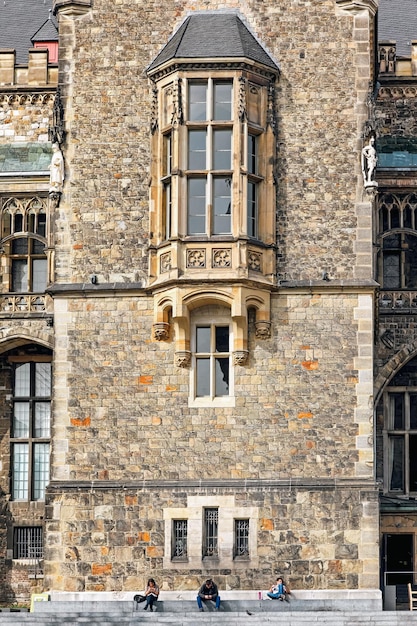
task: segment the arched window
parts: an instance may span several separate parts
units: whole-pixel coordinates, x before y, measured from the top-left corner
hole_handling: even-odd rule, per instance
[[[47,243],[47,209],[46,200],[38,197],[32,198],[17,198],[13,197],[3,201],[1,212],[1,234],[2,238],[0,244],[2,249],[3,283],[5,291],[16,293],[43,293],[47,285],[47,259],[45,251]]]

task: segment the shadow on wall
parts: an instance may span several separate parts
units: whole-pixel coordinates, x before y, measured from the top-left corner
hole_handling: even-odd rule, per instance
[[[7,494],[2,490],[0,490],[0,580],[2,581],[0,587],[0,602],[9,604],[16,602],[16,596],[12,588],[11,580],[12,574],[11,560],[7,559],[7,529],[12,528],[12,516],[9,507]]]

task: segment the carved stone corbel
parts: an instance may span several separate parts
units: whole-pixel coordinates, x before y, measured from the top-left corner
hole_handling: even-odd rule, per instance
[[[271,322],[270,322],[266,320],[260,320],[255,322],[255,331],[256,337],[262,339],[266,339],[271,337]]]
[[[175,354],[175,363],[178,367],[185,368],[189,367],[189,366],[191,362],[191,352],[187,351],[177,351]]]
[[[233,364],[242,366],[246,364],[248,359],[249,352],[245,350],[241,350],[233,352]]]
[[[170,331],[170,324],[165,322],[160,322],[153,324],[153,330],[154,336],[157,341],[165,341],[169,339]]]

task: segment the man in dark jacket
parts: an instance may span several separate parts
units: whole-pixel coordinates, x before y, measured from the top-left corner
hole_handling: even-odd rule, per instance
[[[218,594],[218,589],[216,585],[212,579],[207,579],[200,589],[197,598],[197,603],[200,611],[203,611],[203,603],[209,600],[215,602],[215,610],[217,611],[220,606],[220,597]]]

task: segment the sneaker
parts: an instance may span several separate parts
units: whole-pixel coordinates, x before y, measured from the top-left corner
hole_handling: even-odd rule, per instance
[[[148,607],[146,604],[143,610],[145,610],[146,611]]]
[[[150,607],[150,611],[153,612],[154,608],[153,610],[152,604]]]
[[[200,608],[199,611],[202,612],[203,612],[203,608]]]

